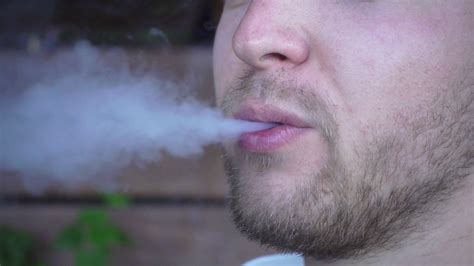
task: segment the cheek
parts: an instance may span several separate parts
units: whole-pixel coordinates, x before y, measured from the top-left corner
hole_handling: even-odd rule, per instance
[[[350,115],[360,128],[361,133],[375,121],[386,124],[393,122],[394,118],[408,114],[431,101],[440,90],[446,86],[445,72],[450,67],[443,56],[446,52],[446,47],[440,40],[440,35],[444,34],[442,30],[438,30],[433,27],[436,23],[427,19],[409,14],[405,15],[395,14],[396,19],[385,17],[375,17],[371,19],[356,20],[356,25],[339,38],[333,51],[338,54],[336,64],[337,76],[347,109],[351,111]]]

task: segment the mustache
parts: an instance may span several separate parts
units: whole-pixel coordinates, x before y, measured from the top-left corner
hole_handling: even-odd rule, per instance
[[[227,115],[230,116],[237,112],[241,103],[248,99],[252,99],[267,104],[274,105],[283,104],[286,106],[299,111],[307,119],[309,119],[310,124],[321,131],[330,144],[334,143],[337,136],[338,129],[336,120],[330,111],[327,104],[310,84],[303,84],[291,79],[285,79],[284,71],[263,77],[257,75],[256,71],[252,70],[245,70],[227,87],[224,95],[218,107]]]

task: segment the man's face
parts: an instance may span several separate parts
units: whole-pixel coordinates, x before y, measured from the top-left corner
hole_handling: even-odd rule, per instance
[[[390,247],[415,228],[420,228],[419,219],[437,204],[455,191],[472,169],[473,134],[474,54],[474,0],[368,0],[227,0],[219,26],[214,47],[214,69],[217,103],[227,115],[250,120],[281,123],[279,127],[266,131],[247,134],[235,142],[225,144],[226,163],[230,182],[234,220],[242,232],[266,245],[328,259],[361,255],[378,248]]]

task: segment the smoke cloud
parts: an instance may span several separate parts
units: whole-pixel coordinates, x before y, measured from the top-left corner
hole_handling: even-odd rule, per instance
[[[218,111],[188,96],[182,95],[182,85],[160,78],[156,73],[152,74],[132,68],[119,50],[105,52],[92,47],[86,43],[80,43],[73,48],[57,53],[40,64],[25,60],[7,74],[1,77],[2,94],[0,100],[0,168],[19,172],[24,176],[29,178],[46,178],[64,182],[82,181],[106,175],[110,176],[130,164],[140,164],[158,161],[164,150],[175,156],[187,156],[201,153],[205,145],[236,137],[243,132],[262,129],[270,125],[227,119]]]

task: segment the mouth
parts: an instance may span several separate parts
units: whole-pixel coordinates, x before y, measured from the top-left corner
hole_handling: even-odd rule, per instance
[[[270,123],[274,124],[275,126],[267,129],[244,133],[240,135],[238,142],[240,148],[249,152],[260,153],[270,153],[291,144],[305,133],[311,129],[310,124],[294,114],[286,112],[274,106],[268,105],[245,105],[240,108],[234,116],[234,118],[248,121]]]

